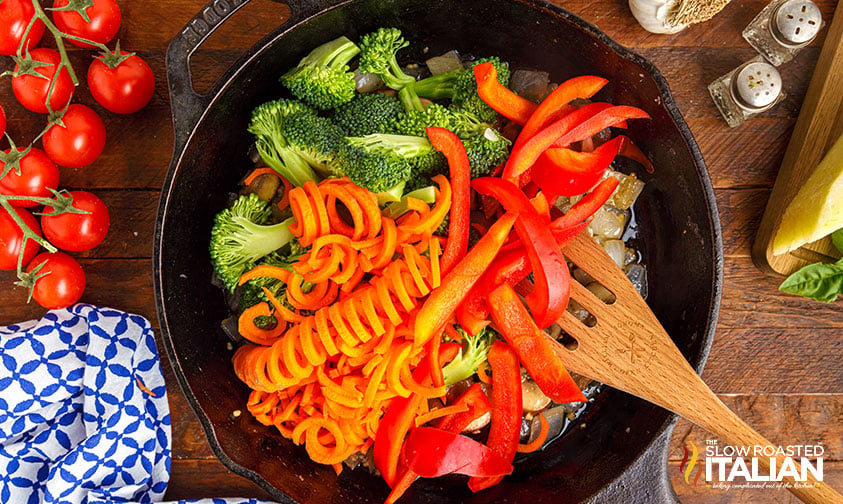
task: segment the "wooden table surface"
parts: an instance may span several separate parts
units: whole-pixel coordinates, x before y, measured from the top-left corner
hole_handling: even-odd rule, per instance
[[[677,102],[697,140],[710,172],[720,212],[725,256],[725,282],[718,328],[704,378],[725,402],[775,443],[786,444],[822,444],[825,448],[825,480],[843,491],[843,303],[821,304],[785,295],[776,290],[780,279],[763,276],[750,260],[750,248],[826,33],[781,68],[787,99],[771,110],[736,129],[729,129],[719,115],[705,88],[709,82],[756,55],[741,37],[740,32],[766,4],[765,0],[735,0],[713,20],[670,37],[645,33],[631,16],[625,0],[555,0],[655,63],[666,76]],[[110,306],[145,316],[158,328],[152,289],[152,238],[159,193],[172,152],[172,130],[164,64],[165,51],[170,40],[204,4],[204,0],[118,0],[124,17],[119,36],[123,48],[138,52],[151,64],[158,87],[150,105],[132,116],[115,116],[95,104],[85,86],[78,89],[75,99],[102,112],[109,135],[105,152],[94,165],[81,169],[61,169],[62,187],[95,191],[111,211],[111,231],[102,245],[78,256],[89,279],[83,302]],[[222,496],[268,497],[257,485],[228,471],[213,455],[198,421],[181,393],[159,341],[170,400],[174,441],[171,483],[166,497],[174,499]],[[254,0],[207,41],[191,61],[197,89],[207,90],[231,63],[284,18],[286,10],[270,0]],[[766,490],[718,490],[685,484],[679,470],[683,444],[692,439],[700,447],[711,436],[681,421],[674,435],[669,469],[677,493],[685,503],[743,503],[796,502],[787,492]],[[19,145],[29,142],[43,126],[43,118],[16,105],[8,78],[0,81],[0,101],[8,114],[8,130]],[[35,303],[27,305],[25,291],[12,285],[13,274],[3,271],[0,275],[0,325],[41,317],[43,311]],[[83,76],[91,53],[73,48],[70,57]],[[818,0],[824,19],[830,20],[836,4],[835,0]],[[0,71],[10,68],[10,59],[2,58]]]

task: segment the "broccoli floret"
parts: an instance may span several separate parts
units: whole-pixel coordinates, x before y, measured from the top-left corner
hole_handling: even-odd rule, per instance
[[[381,167],[379,173],[387,173],[392,175],[386,178],[390,183],[400,179],[400,182],[409,182],[419,175],[427,176],[423,186],[431,185],[430,178],[433,174],[440,172],[447,164],[444,156],[433,148],[427,137],[408,135],[375,134],[362,137],[347,137],[349,144],[361,153],[356,157],[361,160],[353,170],[357,175],[349,174],[351,180],[360,185],[355,179],[362,180],[368,175],[360,172]],[[413,182],[411,190],[418,189],[417,183]],[[401,189],[407,190],[406,186]]]
[[[271,213],[268,203],[259,199],[256,194],[240,195],[233,205],[217,214],[212,228],[209,250],[213,266],[218,276],[229,290],[233,292],[242,274],[249,265],[258,261],[287,244],[293,236],[288,227],[295,221],[291,218],[276,224],[269,224]]]
[[[477,93],[477,83],[473,71],[473,67],[480,63],[491,62],[497,71],[497,78],[504,86],[508,85],[511,74],[508,65],[495,56],[488,58],[482,58],[474,61],[471,67],[458,75],[457,81],[454,85],[455,91],[452,100],[455,107],[472,113],[478,117],[482,122],[494,122],[497,118],[497,112],[484,102]]]
[[[352,41],[343,36],[317,47],[307,55],[293,68],[280,77],[280,81],[291,91],[293,95],[314,107],[324,110],[331,109],[349,101],[355,96],[356,86],[353,73],[349,71],[349,62],[360,52],[360,48]]]
[[[388,87],[398,90],[415,81],[415,78],[404,73],[397,61],[397,51],[408,46],[409,42],[404,39],[400,30],[396,28],[389,28],[383,27],[374,32],[364,35],[359,42],[360,53],[359,70],[366,73],[372,73],[378,75]]]
[[[493,169],[502,163],[508,158],[511,142],[491,128],[487,128],[481,135],[476,135],[463,140],[464,145],[468,156],[472,179],[488,175]]]
[[[299,187],[309,180],[317,182],[318,179],[309,164],[294,150],[290,148],[287,140],[282,132],[282,124],[291,117],[300,116],[315,116],[316,112],[311,108],[298,101],[279,99],[261,104],[253,110],[248,131],[256,136],[256,147],[264,162],[293,184]]]
[[[341,129],[328,118],[307,114],[292,114],[281,123],[281,134],[287,141],[290,149],[294,150],[307,164],[323,176],[345,176],[345,170],[342,162],[338,155],[344,137]]]
[[[454,114],[447,108],[438,104],[432,104],[422,110],[417,110],[410,111],[396,118],[390,126],[391,131],[399,135],[409,135],[413,136],[426,137],[426,127],[442,127],[453,131],[456,126],[456,122]]]
[[[488,327],[483,329],[475,336],[471,336],[460,327],[457,327],[457,331],[462,335],[465,345],[453,360],[443,368],[443,374],[445,386],[454,384],[466,379],[475,374],[481,362],[486,361],[488,352],[497,336],[497,333]]]
[[[364,93],[358,95],[351,101],[338,107],[335,111],[333,117],[334,121],[343,131],[346,136],[362,136],[375,133],[391,133],[389,124],[404,113],[404,107],[397,98],[383,93]]]
[[[347,137],[345,146],[341,153],[347,175],[352,182],[359,186],[376,193],[389,192],[380,199],[384,201],[393,201],[400,197],[406,182],[412,174],[412,167],[409,160],[420,146],[415,146],[410,143],[404,146],[402,153],[398,153],[398,144],[395,140],[395,149],[384,139],[394,135],[373,134],[361,137]],[[428,141],[427,148],[433,150]],[[427,141],[421,138],[417,140]]]

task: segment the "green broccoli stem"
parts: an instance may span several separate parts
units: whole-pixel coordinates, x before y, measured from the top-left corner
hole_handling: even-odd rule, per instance
[[[435,204],[436,190],[434,186],[429,186],[419,189],[418,189],[406,194],[398,201],[388,205],[383,213],[384,216],[389,218],[396,219],[408,212],[407,199],[410,198],[414,198],[422,201],[428,204]]]
[[[454,87],[461,72],[466,70],[458,69],[431,76],[416,82],[412,84],[415,93],[418,97],[422,97],[433,100],[442,99],[453,99],[456,92]]]
[[[359,47],[346,37],[343,36],[319,46],[301,60],[298,67],[311,66],[324,66],[332,68],[337,68],[348,64],[360,51]]]
[[[252,236],[244,248],[244,252],[249,254],[254,257],[263,257],[277,250],[287,244],[294,237],[289,228],[296,222],[293,216],[279,223],[270,226],[257,224],[242,216],[235,216],[231,219]]]
[[[424,107],[420,100],[419,96],[415,92],[412,83],[400,89],[398,93],[399,98],[404,107],[407,112],[414,111],[423,111]]]

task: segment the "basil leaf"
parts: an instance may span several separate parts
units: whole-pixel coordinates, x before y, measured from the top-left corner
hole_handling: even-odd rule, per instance
[[[801,296],[824,302],[832,302],[836,300],[838,295],[843,295],[843,259],[831,264],[817,263],[806,266],[790,275],[778,288],[783,292]]]
[[[834,245],[843,255],[843,228],[841,228],[831,234],[831,238]]]

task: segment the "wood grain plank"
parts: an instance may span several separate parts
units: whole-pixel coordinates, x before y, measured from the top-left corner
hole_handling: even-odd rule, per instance
[[[703,378],[716,393],[770,394],[777,393],[805,394],[810,393],[835,393],[843,390],[843,369],[839,364],[843,359],[843,341],[840,337],[842,327],[797,329],[779,328],[728,328],[721,324],[715,334],[715,339]]]
[[[838,393],[826,394],[742,394],[718,394],[719,398],[751,425],[773,442],[782,445],[819,444],[825,449],[824,461],[843,461],[843,394]],[[722,443],[716,436],[692,424],[684,419],[680,419],[672,437],[669,459],[673,462],[681,461],[684,454],[683,447],[693,442],[699,449],[703,449],[708,439],[717,440]]]
[[[843,303],[821,303],[783,293],[777,290],[781,279],[763,276],[747,257],[732,256],[725,263],[725,282],[722,301],[720,320],[720,327],[729,328],[766,327],[772,329],[808,330],[812,329],[833,328],[840,330],[843,325]]]
[[[86,274],[86,290],[82,297],[81,302],[111,307],[146,317],[157,328],[157,322],[152,287],[152,261],[148,259],[92,259],[80,258],[80,263]],[[3,290],[0,294],[0,324],[4,325],[41,317],[46,311],[34,302],[26,304],[27,295],[24,289],[19,287],[11,288],[15,272],[1,271],[0,278]]]

